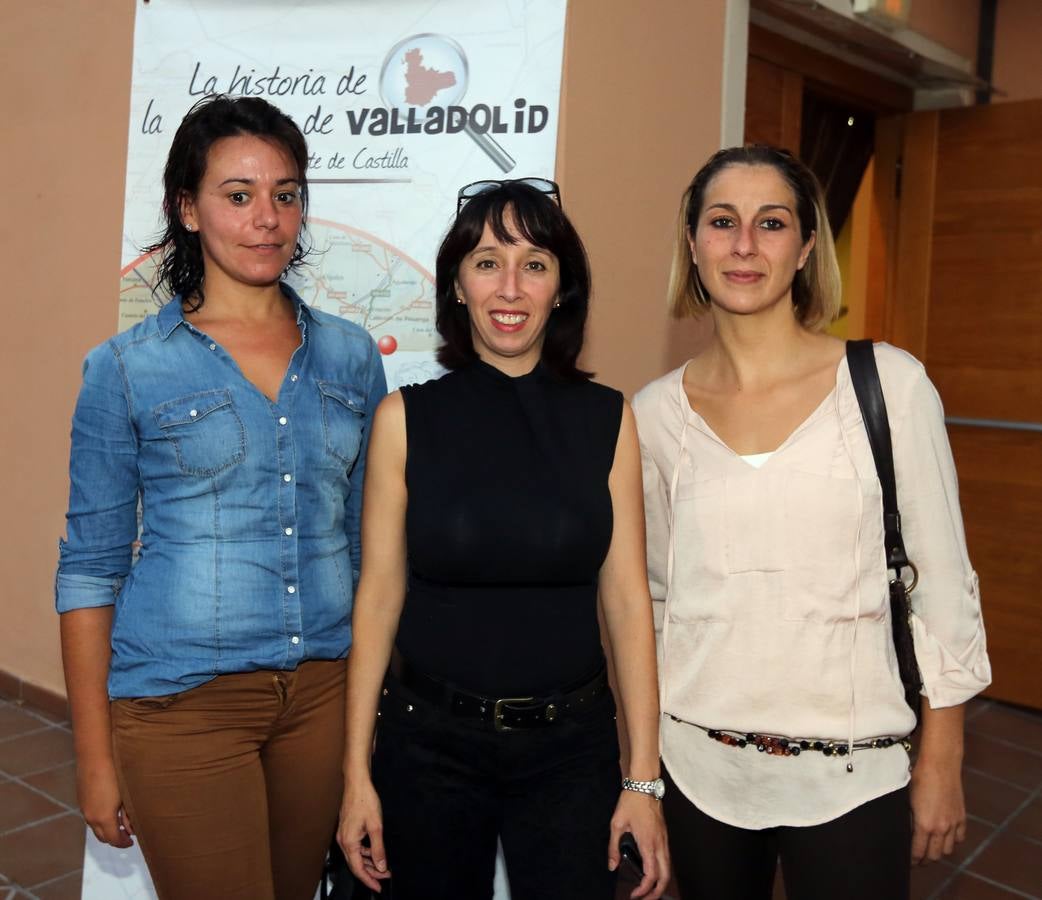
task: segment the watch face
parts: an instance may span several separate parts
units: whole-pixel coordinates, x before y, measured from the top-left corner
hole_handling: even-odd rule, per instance
[[[664,797],[665,791],[665,785],[662,778],[657,778],[653,783],[655,798],[660,800]]]

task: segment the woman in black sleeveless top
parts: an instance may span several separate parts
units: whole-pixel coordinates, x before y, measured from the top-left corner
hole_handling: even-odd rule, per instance
[[[339,837],[354,873],[373,890],[390,881],[394,900],[491,898],[497,840],[503,844],[513,900],[607,900],[612,897],[620,834],[632,831],[643,855],[645,876],[634,897],[659,898],[668,881],[668,861],[660,805],[654,641],[644,558],[640,462],[632,413],[618,392],[594,383],[576,367],[588,305],[589,273],[583,244],[560,208],[557,185],[540,179],[472,184],[461,190],[459,213],[438,254],[437,319],[447,376],[391,394],[375,414],[364,497],[362,575],[355,603],[349,682],[346,784]],[[611,648],[630,752],[627,770],[620,774],[614,703],[607,681],[598,625],[598,595]]]

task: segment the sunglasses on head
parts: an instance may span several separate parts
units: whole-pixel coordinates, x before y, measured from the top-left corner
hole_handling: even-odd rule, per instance
[[[498,180],[481,180],[466,185],[460,189],[458,193],[457,214],[461,211],[464,205],[470,200],[486,192],[497,189],[508,184],[523,184],[551,197],[560,207],[561,199],[559,186],[551,180],[534,177],[526,178]]]

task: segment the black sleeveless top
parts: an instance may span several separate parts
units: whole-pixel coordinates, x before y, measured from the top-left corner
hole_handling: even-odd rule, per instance
[[[408,589],[397,638],[398,650],[414,667],[469,690],[497,696],[528,696],[574,685],[597,670],[603,659],[596,611],[598,574],[609,547],[613,528],[612,505],[608,486],[622,414],[623,395],[599,384],[561,381],[540,366],[527,375],[513,378],[478,360],[433,382],[402,388],[407,428],[407,490]]]

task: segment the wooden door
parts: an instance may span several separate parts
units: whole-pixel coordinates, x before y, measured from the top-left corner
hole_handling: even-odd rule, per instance
[[[1042,100],[912,114],[889,120],[880,131],[889,153],[899,145],[898,196],[890,237],[888,287],[880,317],[883,337],[922,359],[943,400],[960,481],[960,497],[971,558],[980,576],[986,628],[994,675],[990,696],[1042,709],[1042,351]]]

